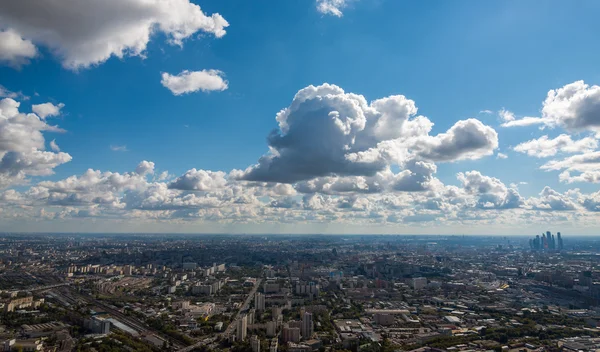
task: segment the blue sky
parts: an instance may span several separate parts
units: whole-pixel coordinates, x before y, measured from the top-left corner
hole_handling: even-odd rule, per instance
[[[74,16],[85,19],[65,29],[65,19],[49,10],[49,3],[7,2],[0,20],[0,78],[5,94],[20,102],[19,112],[30,113],[32,105],[44,103],[65,104],[57,115],[42,120],[66,130],[62,133],[43,132],[47,152],[52,139],[73,158],[39,174],[22,168],[18,177],[9,175],[0,192],[15,190],[21,196],[3,205],[6,230],[34,230],[50,224],[53,230],[76,229],[101,219],[108,219],[107,231],[118,231],[126,219],[172,231],[243,231],[286,231],[286,224],[295,224],[307,232],[344,231],[356,221],[347,213],[323,217],[327,212],[308,214],[297,183],[322,177],[372,177],[371,173],[335,169],[298,180],[263,178],[247,170],[269,151],[267,137],[278,125],[275,114],[292,103],[295,93],[310,85],[332,84],[371,101],[400,94],[414,101],[419,113],[434,123],[429,136],[447,132],[457,121],[474,118],[497,133],[497,146],[477,145],[477,156],[427,157],[424,153],[410,156],[435,165],[437,187],[429,186],[416,192],[379,191],[374,199],[352,192],[317,192],[339,202],[346,198],[366,197],[367,212],[378,216],[355,219],[368,233],[371,226],[378,226],[377,232],[434,232],[448,220],[453,231],[460,232],[476,223],[488,231],[492,218],[518,216],[532,229],[545,230],[545,222],[552,219],[584,234],[594,230],[599,203],[597,169],[572,166],[552,170],[540,169],[550,161],[596,152],[600,112],[593,87],[600,81],[598,33],[594,25],[600,5],[597,1],[428,1],[355,0],[209,1],[168,0],[188,13],[197,3],[209,23],[186,29],[182,42],[173,44],[173,32],[159,27],[166,23],[185,26],[185,15],[167,15],[159,11],[146,19],[135,0],[126,0],[131,6],[120,12],[123,17],[110,26],[85,24],[117,8],[113,1],[74,6]],[[217,189],[175,188],[171,185],[191,169],[227,172],[227,185],[216,186],[253,188],[249,181],[269,182],[265,190],[279,182],[297,190],[278,195],[252,190],[260,204],[251,213],[258,219],[236,218],[227,202],[207,210],[201,207],[149,209],[127,203],[127,193],[145,191],[149,184],[163,182],[173,197],[210,197]],[[90,169],[130,174],[142,160],[154,162],[153,171],[144,176],[146,185],[111,189],[111,196],[118,201],[110,206],[93,201],[92,193],[108,190],[87,190],[90,199],[67,204],[31,197],[26,192],[43,181],[57,182]],[[578,89],[589,100],[593,116],[576,129],[543,105],[548,91],[582,80],[589,86]],[[409,197],[417,205],[428,199],[441,198],[447,186],[458,186],[470,199],[470,208],[443,207],[418,213],[381,207],[381,197]],[[219,70],[227,88],[191,91],[177,96],[161,83],[162,72],[175,76],[183,71]],[[586,143],[569,147],[561,144],[555,154],[541,159],[513,149],[521,143],[545,136],[552,140],[563,133],[574,141],[587,138]],[[153,28],[139,53],[123,39],[106,34],[121,29]],[[489,184],[495,178],[504,185],[478,194],[456,174],[477,170]],[[502,127],[501,109],[513,112],[516,120],[526,116],[547,118],[547,122],[521,127]],[[505,197],[509,189],[517,189],[522,201],[514,206],[500,205],[476,207],[488,196]],[[293,213],[258,214],[283,196],[300,202],[285,210]],[[566,204],[553,209],[540,193],[548,185]],[[409,169],[404,159],[384,162],[395,174]],[[559,178],[559,174],[566,171],[587,173],[584,182]],[[336,7],[343,15],[318,11],[321,3]],[[213,14],[218,14],[228,23],[219,33]],[[498,223],[498,232],[513,233],[519,229]],[[124,49],[96,55],[109,45],[122,45]],[[41,13],[51,17],[42,25],[32,20]],[[238,180],[228,173],[235,169],[248,171]],[[84,191],[76,187],[76,191],[62,189],[59,198]],[[437,220],[416,223],[406,220],[420,217]],[[15,220],[25,218],[38,225],[25,226]],[[582,110],[574,104],[570,106],[576,119]],[[21,39],[10,45],[7,32]],[[297,150],[311,160],[303,143]],[[162,171],[168,171],[169,178],[156,180]],[[27,99],[9,92],[21,92]],[[141,20],[153,22],[149,28]],[[8,148],[0,153],[17,152]]]

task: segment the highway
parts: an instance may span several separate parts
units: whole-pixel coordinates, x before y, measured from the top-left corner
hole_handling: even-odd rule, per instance
[[[250,304],[254,296],[262,281],[262,279],[258,279],[256,283],[252,289],[244,302],[240,308],[232,317],[232,321],[223,332],[215,337],[205,339],[198,342],[182,349],[178,350],[178,352],[189,352],[198,347],[207,345],[212,343],[216,341],[218,337],[223,336],[227,336],[231,334],[235,328],[237,320],[237,316],[243,311],[248,309]]]

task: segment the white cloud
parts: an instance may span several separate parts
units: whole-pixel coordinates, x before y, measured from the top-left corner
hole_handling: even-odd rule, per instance
[[[502,121],[507,122],[513,121],[515,120],[515,116],[513,112],[503,109],[498,112],[498,113],[502,120]]]
[[[224,73],[220,71],[216,70],[188,71],[186,70],[176,75],[172,75],[168,73],[162,73],[162,77],[161,84],[168,89],[175,95],[180,95],[200,91],[206,92],[211,91],[222,91],[228,89],[228,83],[224,78]]]
[[[465,120],[459,121],[452,126],[446,133],[442,133],[436,136],[421,136],[416,138],[413,148],[419,151],[419,155],[426,159],[436,161],[451,161],[471,159],[472,160],[481,158],[493,154],[494,150],[498,148],[498,133],[492,128],[485,125],[479,120],[473,118]]]
[[[110,149],[113,151],[121,152],[125,152],[129,150],[128,149],[126,145],[110,145]]]
[[[551,170],[558,170],[579,171],[583,172],[590,171],[600,171],[600,151],[592,151],[577,155],[572,156],[559,160],[552,160],[548,162],[541,166],[541,169],[550,171]]]
[[[60,111],[64,106],[63,102],[56,105],[55,105],[49,102],[41,104],[33,105],[32,106],[32,111],[37,114],[40,118],[44,119],[48,117],[56,116],[60,114]]]
[[[19,112],[20,103],[10,98],[0,99],[0,187],[24,183],[28,180],[26,176],[44,176],[52,174],[55,167],[71,160],[71,156],[66,153],[57,153],[45,151],[45,140],[43,133],[47,131],[52,132],[62,132],[60,128],[49,125],[35,114],[27,114]]]
[[[477,208],[490,209],[505,209],[518,208],[524,205],[524,200],[519,194],[517,190],[513,188],[509,188],[497,178],[482,175],[479,171],[470,171],[465,173],[458,173],[457,177],[466,192],[478,196],[477,203]]]
[[[415,228],[447,230],[451,228],[488,229],[527,229],[547,223],[597,227],[597,213],[600,209],[600,193],[582,194],[578,189],[560,193],[547,186],[535,197],[525,198],[520,195],[516,184],[506,185],[500,180],[475,170],[457,174],[458,185],[445,185],[436,177],[437,163],[480,158],[496,153],[496,159],[506,155],[498,152],[498,135],[494,129],[475,119],[462,120],[443,133],[432,135],[433,122],[419,114],[415,102],[401,95],[387,97],[368,102],[363,96],[345,92],[337,86],[326,84],[300,90],[289,105],[275,116],[279,129],[269,137],[270,152],[245,171],[235,170],[229,172],[192,169],[177,177],[158,171],[154,162],[143,160],[131,171],[126,173],[92,170],[57,181],[42,181],[20,192],[14,189],[0,191],[0,223],[15,219],[24,224],[50,218],[54,223],[84,219],[102,218],[104,223],[112,220],[155,225],[184,223],[221,226],[240,225],[243,230],[252,226],[290,226],[295,229],[305,226],[349,226],[353,229],[363,226],[370,231],[380,226],[400,231]],[[12,99],[0,100],[0,187],[32,183],[32,177],[50,175],[57,166],[70,160],[70,154],[61,153],[55,141],[46,144],[45,133],[62,131],[41,118],[52,114],[19,112],[19,103]],[[523,143],[516,148],[531,155],[569,153],[582,153],[549,161],[541,168],[561,171],[559,178],[562,182],[600,182],[600,157],[595,138],[587,137],[576,140],[565,134],[553,139],[544,137]],[[126,150],[125,146],[112,145],[112,150]]]
[[[508,157],[509,156],[503,153],[499,152],[497,154],[497,159],[507,159]]]
[[[570,131],[592,130],[590,131],[600,132],[600,86],[596,85],[590,86],[583,81],[576,81],[561,88],[549,91],[546,100],[544,101],[542,111],[543,117],[560,126]]]
[[[225,186],[227,182],[225,178],[226,174],[221,171],[214,172],[210,171],[191,169],[181,176],[169,184],[169,188],[174,189],[196,191],[208,191],[223,187]]]
[[[11,28],[18,36],[36,44],[46,46],[61,58],[64,66],[73,69],[83,68],[102,63],[112,56],[121,58],[125,56],[143,56],[152,35],[158,32],[165,34],[169,43],[181,46],[185,40],[200,32],[212,33],[217,37],[225,36],[225,28],[230,24],[218,13],[207,16],[198,5],[192,3],[188,0],[90,0],[86,1],[72,0],[55,1],[51,0],[0,1],[0,28]],[[24,53],[31,56],[32,51],[30,46]]]
[[[570,136],[565,134],[562,134],[552,140],[546,135],[536,139],[521,143],[514,148],[515,151],[525,153],[530,156],[541,158],[553,156],[560,152],[565,153],[578,153],[587,152],[596,149],[598,146],[598,142],[595,138],[587,137],[577,140],[572,140]]]
[[[570,184],[571,183],[583,182],[590,183],[600,183],[600,171],[588,171],[582,172],[577,175],[573,175],[568,171],[563,171],[559,176],[559,181]]]
[[[5,86],[0,85],[0,98],[9,98],[17,100],[28,100],[29,98],[30,97],[24,95],[20,92],[13,92],[4,87]]]
[[[349,5],[350,0],[316,0],[317,10],[321,13],[327,15],[332,15],[338,17],[344,16],[342,10]]]
[[[537,210],[556,211],[571,211],[576,209],[576,205],[568,194],[562,194],[558,192],[547,186],[540,192],[540,193],[538,198],[531,198],[528,202],[532,207],[532,208]]]
[[[154,162],[143,160],[145,161],[140,162],[136,168],[135,171],[137,174],[142,175],[153,174],[154,172],[155,164]]]
[[[298,91],[290,106],[278,112],[276,119],[280,128],[268,137],[270,153],[260,158],[256,164],[237,177],[253,181],[271,181],[291,183],[326,176],[372,176],[391,164],[402,165],[411,159],[424,159],[430,161],[451,161],[480,158],[492,154],[498,145],[497,134],[492,128],[475,119],[459,121],[446,132],[435,136],[429,136],[433,123],[424,116],[416,116],[417,109],[413,101],[401,95],[392,96],[376,100],[369,104],[363,96],[344,92],[339,86],[324,84],[320,86],[310,86]]]
[[[37,50],[31,41],[23,39],[16,31],[10,29],[5,31],[0,31],[0,63],[4,63],[16,68],[19,68],[23,65],[29,63],[30,59],[34,58],[37,54]]]
[[[600,212],[600,191],[587,195],[582,195],[579,200],[582,206],[589,211],[596,212]]]
[[[501,127],[521,127],[535,125],[543,124],[547,124],[548,120],[544,118],[536,117],[522,117],[524,118],[509,121],[502,124],[501,123]]]
[[[56,152],[60,152],[60,148],[57,144],[55,140],[54,139],[49,143],[51,144],[49,144],[52,151]]]
[[[149,180],[147,171],[153,162],[141,162],[134,172],[119,173],[90,170],[79,176],[73,176],[55,182],[43,181],[23,192],[8,190],[0,193],[1,210],[0,219],[17,218],[22,220],[44,218],[63,221],[78,218],[101,218],[105,221],[127,219],[127,222],[147,222],[155,227],[165,222],[172,225],[182,221],[206,225],[211,223],[220,226],[231,224],[271,226],[291,225],[295,227],[310,224],[344,225],[353,226],[389,226],[397,231],[411,224],[427,223],[428,228],[442,229],[451,226],[476,226],[521,229],[549,222],[560,224],[566,221],[578,221],[578,226],[583,225],[582,219],[594,220],[588,215],[598,211],[598,195],[569,191],[561,194],[547,187],[536,197],[523,199],[514,187],[507,187],[499,180],[474,171],[457,174],[461,187],[443,185],[437,180],[431,180],[436,186],[413,189],[423,178],[416,177],[416,182],[408,182],[408,191],[394,192],[395,182],[419,175],[431,175],[435,170],[433,164],[417,162],[408,164],[406,169],[395,175],[388,170],[378,180],[363,178],[367,182],[383,182],[392,187],[380,192],[367,192],[347,186],[358,183],[358,176],[329,178],[327,186],[319,186],[315,192],[297,194],[291,185],[285,184],[230,180],[224,172],[191,169],[176,181],[186,180],[184,189],[175,189],[171,183]]]

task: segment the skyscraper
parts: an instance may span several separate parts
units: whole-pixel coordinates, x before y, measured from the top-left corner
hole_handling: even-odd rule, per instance
[[[304,339],[308,339],[312,336],[313,330],[313,323],[312,314],[307,312],[305,312],[303,317],[302,324],[301,332],[303,340]]]
[[[559,232],[557,232],[557,238],[558,246],[558,250],[562,250],[563,248],[563,241],[561,235],[561,233]]]
[[[237,323],[236,333],[237,341],[244,341],[247,335],[247,317],[246,315],[242,315],[239,319]]]

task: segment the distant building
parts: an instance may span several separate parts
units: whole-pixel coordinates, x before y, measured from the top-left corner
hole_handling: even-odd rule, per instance
[[[6,303],[4,307],[5,312],[12,312],[16,309],[32,308],[36,308],[40,306],[45,301],[42,299],[34,300],[32,296],[26,297],[13,299]]]
[[[277,328],[277,322],[275,321],[270,321],[266,323],[266,336],[269,337],[274,337],[276,336]]]
[[[171,307],[175,310],[184,309],[188,309],[190,306],[190,301],[176,301],[172,303]]]
[[[391,325],[395,323],[395,319],[393,315],[389,314],[380,313],[376,313],[374,316],[374,320],[376,324],[387,326],[387,325]]]
[[[310,339],[312,335],[313,331],[313,321],[312,314],[307,312],[305,312],[303,317],[302,324],[301,332],[303,340],[304,339]]]
[[[271,280],[267,280],[264,285],[264,292],[267,293],[278,293],[280,289],[279,283],[278,283],[275,281]]]
[[[29,352],[30,351],[43,351],[43,345],[42,340],[36,339],[28,339],[24,340],[16,339],[11,339],[5,341],[0,345],[1,351],[25,351]]]
[[[247,314],[247,322],[249,325],[253,325],[255,322],[256,313],[256,309],[250,309],[248,313]]]
[[[182,263],[182,269],[185,270],[195,270],[197,266],[197,263],[193,262],[185,262],[187,263]]]
[[[300,328],[294,327],[289,327],[289,325],[285,327],[284,327],[282,331],[282,338],[284,343],[290,342],[297,343],[300,341]]]
[[[260,340],[257,335],[253,335],[251,339],[251,344],[252,352],[260,352]]]
[[[265,309],[265,296],[261,293],[257,292],[256,294],[255,292],[255,309],[260,312],[264,311]]]
[[[558,245],[558,249],[561,250],[564,248],[563,245],[563,240],[561,236],[561,233],[559,232],[557,232],[557,239]]]
[[[246,315],[242,315],[238,320],[237,322],[236,335],[238,341],[244,341],[247,335],[247,317]]]
[[[271,309],[273,319],[277,319],[278,316],[282,314],[282,308],[277,306],[273,306]]]
[[[312,352],[313,349],[309,346],[305,344],[298,344],[290,342],[287,345],[287,351],[292,352]]]
[[[93,333],[98,334],[108,334],[110,331],[111,324],[109,320],[104,319],[94,316],[92,318],[84,320],[84,326],[85,328]]]
[[[310,283],[297,283],[295,286],[295,294],[300,295],[311,295],[315,296],[315,297],[319,295],[320,291],[319,285],[318,285],[313,282],[308,282]]]
[[[417,278],[413,278],[412,281],[412,286],[414,290],[419,290],[425,288],[427,285],[427,278],[423,277],[419,277]]]

